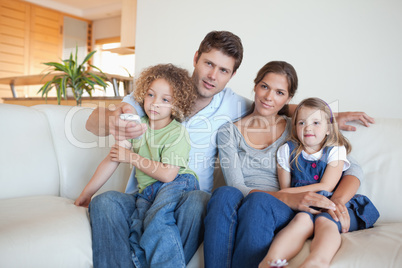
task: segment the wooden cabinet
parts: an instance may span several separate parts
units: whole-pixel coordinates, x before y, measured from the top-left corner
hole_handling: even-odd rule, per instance
[[[66,14],[29,3],[18,0],[0,0],[0,77],[10,77],[14,76],[38,74],[42,73],[47,67],[42,63],[52,61],[60,61],[63,53],[63,20]],[[16,92],[18,97],[32,96],[36,96],[39,86],[18,86]],[[9,85],[0,85],[0,102],[2,97],[13,97]]]
[[[32,6],[30,14],[30,27],[29,50],[29,74],[37,74],[42,72],[46,66],[42,62],[55,61],[59,61],[62,54],[63,46],[63,37],[62,33],[63,21],[63,15],[59,12],[47,9],[37,6]]]
[[[22,2],[9,0],[0,0],[0,77],[23,75],[29,73],[29,39],[30,17],[30,5]],[[2,96],[6,97],[11,96],[10,86],[5,85],[0,85],[0,97]],[[20,87],[17,92],[22,93]]]

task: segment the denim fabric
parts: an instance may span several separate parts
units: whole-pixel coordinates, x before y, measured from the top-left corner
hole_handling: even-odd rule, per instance
[[[131,234],[132,218],[133,214],[136,209],[136,204],[137,196],[118,192],[110,191],[97,196],[92,201],[89,207],[92,231],[93,251],[93,257],[94,267],[134,267],[132,256],[133,250],[129,240]],[[196,251],[202,241],[203,229],[203,220],[205,213],[206,205],[211,195],[201,191],[183,192],[174,212],[174,218],[177,219],[176,224],[180,232],[181,240],[184,250],[185,262],[188,263]],[[163,251],[165,244],[158,244],[154,251]],[[136,213],[140,214],[141,210]]]
[[[144,189],[144,192],[135,194],[136,200],[136,208],[132,216],[131,235],[129,240],[133,250],[132,254],[134,263],[137,268],[154,267],[184,267],[186,266],[180,233],[175,221],[174,214],[176,207],[180,200],[183,193],[199,189],[198,181],[193,175],[187,174],[177,175],[174,181],[168,183],[156,182]]]
[[[340,222],[339,221],[335,221],[329,213],[325,212],[324,212],[317,214],[313,214],[309,212],[302,211],[297,213],[304,213],[308,214],[313,222],[315,223],[315,222],[318,218],[319,217],[324,217],[335,223],[340,233],[342,232],[342,227]],[[359,230],[359,219],[356,215],[356,213],[351,209],[349,208],[347,209],[349,214],[350,220],[349,232]]]
[[[349,231],[353,231],[365,229],[373,227],[374,223],[377,221],[380,216],[379,212],[371,201],[367,196],[357,194],[350,199],[345,205],[349,211],[350,221],[350,227]],[[333,193],[325,191],[316,192],[330,199]],[[337,224],[339,230],[341,231],[340,223],[333,220],[331,216],[329,215],[323,215]],[[311,214],[312,220],[317,217]],[[312,207],[313,208],[319,210],[321,209]],[[317,214],[318,216],[322,214]]]
[[[265,256],[275,234],[288,224],[288,223],[294,216],[294,212],[285,204],[276,198],[266,193],[258,192],[252,193],[243,198],[241,191],[233,187],[225,186],[215,190],[207,207],[207,214],[205,220],[204,253],[206,268],[215,267],[223,268],[228,267],[258,267],[258,265]]]

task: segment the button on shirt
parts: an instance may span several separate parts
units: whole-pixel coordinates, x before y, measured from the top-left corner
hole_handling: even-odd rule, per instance
[[[214,168],[217,152],[216,135],[219,128],[227,122],[234,121],[245,115],[251,107],[252,101],[235,93],[230,88],[226,88],[214,96],[210,103],[203,109],[186,121],[182,123],[186,128],[190,137],[191,147],[189,161],[189,168],[196,172],[198,176],[200,185],[200,189],[207,192],[211,192],[213,187],[213,176]],[[131,95],[127,95],[122,102],[126,102],[134,106],[140,116],[145,116],[144,112],[140,106],[135,101]],[[135,171],[134,168],[126,188],[126,193],[133,193],[136,189],[136,181],[134,178]]]

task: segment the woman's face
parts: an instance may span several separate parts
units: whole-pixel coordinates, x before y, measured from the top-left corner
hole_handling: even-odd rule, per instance
[[[277,115],[279,111],[283,108],[285,104],[288,104],[291,99],[288,92],[289,87],[287,79],[285,75],[273,73],[267,73],[264,77],[254,88],[255,96],[255,112],[262,116],[273,116]]]

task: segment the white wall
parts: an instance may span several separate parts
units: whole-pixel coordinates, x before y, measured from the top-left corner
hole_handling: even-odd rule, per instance
[[[293,102],[298,103],[301,99],[312,96],[320,97],[331,103],[341,111],[349,111],[362,110],[375,117],[402,117],[402,87],[399,81],[402,74],[402,1],[396,0],[304,0],[249,0],[205,0],[201,1],[189,0],[138,0],[136,43],[136,74],[149,65],[170,62],[192,70],[192,62],[193,56],[205,34],[212,30],[230,30],[241,38],[245,49],[244,60],[237,73],[229,84],[237,93],[252,99],[253,80],[259,68],[270,60],[286,60],[295,67],[299,76],[299,90]]]

